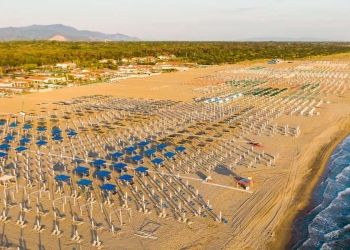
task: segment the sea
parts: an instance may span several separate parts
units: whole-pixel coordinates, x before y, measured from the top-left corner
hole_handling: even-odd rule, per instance
[[[332,153],[325,172],[321,181],[314,190],[310,210],[295,221],[293,227],[294,231],[293,236],[293,245],[292,249],[305,250],[321,249],[350,250],[350,134],[344,141],[340,143]]]

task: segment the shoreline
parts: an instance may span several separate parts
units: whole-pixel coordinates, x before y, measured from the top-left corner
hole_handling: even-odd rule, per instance
[[[312,199],[315,189],[322,180],[324,179],[329,161],[332,154],[339,144],[347,138],[350,134],[350,118],[345,119],[343,126],[332,137],[331,141],[318,149],[314,158],[310,160],[307,169],[312,170],[303,177],[310,180],[307,186],[299,185],[295,190],[295,195],[292,201],[293,202],[299,201],[294,210],[288,211],[286,215],[282,219],[281,223],[275,228],[275,232],[281,233],[279,237],[275,239],[275,241],[267,244],[268,247],[274,249],[290,249],[296,243],[293,241],[294,231],[293,225],[296,220],[302,217],[310,211],[313,207]]]

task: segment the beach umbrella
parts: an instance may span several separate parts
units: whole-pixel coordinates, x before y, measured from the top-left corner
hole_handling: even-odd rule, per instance
[[[30,142],[31,140],[28,138],[22,138],[22,140],[21,138],[19,142],[22,144],[25,144]]]
[[[39,132],[43,132],[47,130],[45,127],[38,127],[37,130]]]
[[[119,180],[120,180],[124,181],[129,182],[131,183],[133,179],[133,176],[131,175],[126,174],[121,176],[120,175]]]
[[[4,137],[4,140],[9,141],[11,141],[15,139],[15,137],[11,135],[6,135],[8,136]]]
[[[143,142],[139,142],[138,144],[140,147],[144,147],[148,145],[150,143],[146,141],[141,141]]]
[[[32,129],[32,126],[28,124],[24,126],[23,125],[23,129],[27,130]]]
[[[47,141],[41,140],[40,140],[35,143],[39,146],[42,146],[47,144]]]
[[[132,153],[137,150],[137,148],[133,146],[132,146],[125,148],[125,151],[128,153]]]
[[[74,131],[70,131],[66,134],[70,137],[72,137],[77,135],[78,133]]]
[[[59,141],[63,139],[63,137],[59,135],[55,135],[52,139],[52,140],[57,141]]]
[[[168,145],[163,143],[161,144],[160,144],[156,146],[157,148],[157,149],[161,150],[165,149]]]
[[[14,128],[18,126],[17,123],[11,123],[9,126],[10,128]]]
[[[140,166],[134,169],[136,172],[143,173],[147,173],[149,169],[148,168],[143,166]]]
[[[143,160],[143,157],[139,155],[136,155],[132,157],[131,158],[132,161],[137,163],[138,162]]]
[[[87,187],[92,185],[93,181],[88,179],[84,179],[77,181],[77,184],[83,186]]]
[[[100,187],[101,190],[112,191],[116,189],[116,185],[109,183],[105,183],[107,184],[104,184],[101,186]]]
[[[116,153],[112,153],[111,156],[114,157],[119,158],[125,155],[121,152],[114,152]]]
[[[1,144],[0,146],[0,150],[6,150],[10,148],[11,146],[8,144]]]
[[[153,156],[151,155],[155,154],[155,150],[151,149],[147,149],[149,150],[145,150],[144,153],[146,156]]]
[[[119,171],[119,172],[124,171],[128,170],[127,169],[127,164],[125,163],[119,162],[121,163],[118,163],[111,165],[112,168]]]
[[[111,172],[109,171],[104,170],[100,171],[97,171],[96,173],[96,177],[98,177],[102,179],[110,179],[110,176]]]
[[[164,153],[164,156],[168,158],[172,158],[176,155],[175,154],[174,152],[167,151],[169,152]]]
[[[28,150],[28,148],[21,146],[19,148],[18,146],[15,150],[18,152],[22,152],[26,150]]]
[[[98,160],[94,160],[93,163],[95,165],[102,165],[106,163],[106,161],[102,159],[96,159]]]
[[[0,121],[0,126],[6,125],[5,124],[5,122],[4,121]]]
[[[2,158],[8,156],[8,154],[4,152],[1,152],[0,150],[0,158]]]
[[[164,160],[160,158],[156,158],[151,161],[151,162],[157,165],[161,165],[162,164]]]
[[[58,129],[54,129],[51,131],[52,135],[60,135],[62,132],[62,130]]]
[[[64,182],[68,181],[71,177],[67,175],[59,175],[54,178],[56,181],[60,181]]]
[[[79,166],[72,171],[78,174],[88,176],[89,174],[90,169],[86,167]]]
[[[175,151],[184,152],[186,149],[187,148],[183,146],[179,146],[175,148]]]

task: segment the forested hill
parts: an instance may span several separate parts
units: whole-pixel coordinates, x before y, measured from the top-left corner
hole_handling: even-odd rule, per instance
[[[322,43],[310,42],[311,43],[303,42],[109,42],[105,43],[101,42],[69,42],[47,41],[34,41],[30,42],[18,41],[13,42],[4,42],[0,43],[0,66],[19,66],[25,64],[31,64],[44,65],[67,61],[74,61],[81,67],[87,67],[104,58],[120,60],[124,58],[151,56],[168,55],[174,54],[179,61],[195,62],[199,64],[211,64],[234,63],[241,61],[248,60],[274,58],[282,58],[286,60],[290,60],[319,55],[327,55],[346,52],[350,52],[350,43],[340,43],[326,42]]]

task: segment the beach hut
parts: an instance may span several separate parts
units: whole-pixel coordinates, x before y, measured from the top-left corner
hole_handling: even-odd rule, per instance
[[[143,166],[140,166],[136,168],[133,170],[141,175],[139,176],[148,176],[149,172],[148,173],[149,169],[148,168]]]
[[[81,177],[88,176],[89,176],[90,172],[90,169],[86,167],[80,166],[79,166],[73,170],[74,173]]]
[[[121,181],[125,184],[131,184],[131,186],[134,182],[133,181],[133,176],[131,175],[126,174],[119,177],[120,182]]]
[[[138,155],[134,155],[136,156],[131,157],[132,162],[136,164],[141,163],[143,163],[143,156]]]
[[[112,169],[120,173],[122,172],[126,172],[127,170],[127,164],[125,163],[120,162],[112,165],[111,164],[111,169]]]
[[[96,173],[96,177],[100,179],[102,181],[110,180],[111,178],[111,172],[109,171],[103,170],[101,171],[97,171]]]
[[[246,190],[249,190],[251,185],[252,187],[254,182],[250,177],[246,178],[239,178],[237,181],[237,187],[238,189],[238,184],[242,185]]]
[[[109,183],[107,183],[101,186],[100,187],[101,191],[105,193],[106,194],[117,194],[117,190],[116,185]]]

